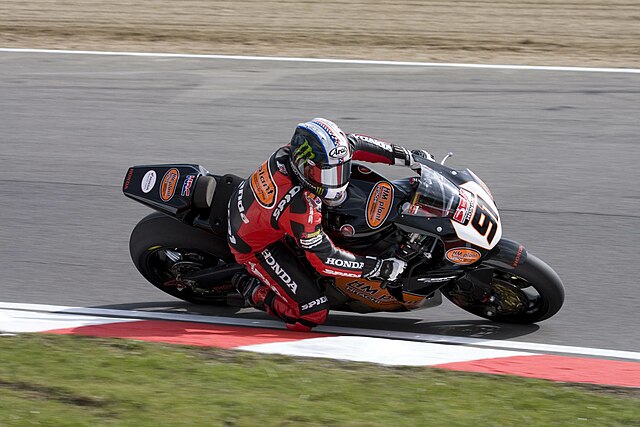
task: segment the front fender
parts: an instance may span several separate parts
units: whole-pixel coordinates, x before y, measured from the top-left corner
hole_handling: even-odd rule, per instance
[[[517,242],[504,238],[502,238],[498,243],[485,257],[482,262],[482,265],[490,266],[508,270],[514,270],[520,265],[526,263],[527,252],[523,245]]]

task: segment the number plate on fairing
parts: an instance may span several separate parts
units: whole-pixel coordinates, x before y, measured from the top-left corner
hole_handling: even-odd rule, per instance
[[[457,235],[460,239],[482,248],[489,250],[493,248],[501,239],[502,231],[501,223],[497,208],[490,195],[478,184],[474,182],[466,182],[460,186],[461,190],[459,205],[451,221],[451,223]]]

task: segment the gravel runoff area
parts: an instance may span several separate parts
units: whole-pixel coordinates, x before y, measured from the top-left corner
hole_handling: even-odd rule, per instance
[[[640,68],[640,0],[399,0],[395,1],[357,0],[342,2],[318,0],[42,0],[1,0],[0,5],[0,47],[225,54],[451,62]]]

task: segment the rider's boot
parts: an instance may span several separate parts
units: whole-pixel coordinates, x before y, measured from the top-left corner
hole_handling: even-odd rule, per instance
[[[244,307],[253,307],[265,311],[264,302],[264,298],[269,289],[267,286],[262,284],[260,280],[243,272],[239,272],[234,275],[232,279],[232,283],[235,287],[237,291],[244,299]]]

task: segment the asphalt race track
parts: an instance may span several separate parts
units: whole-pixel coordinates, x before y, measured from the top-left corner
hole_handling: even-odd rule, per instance
[[[399,315],[353,315],[333,313],[328,322],[333,325],[640,351],[638,266],[640,262],[640,172],[640,74],[441,68],[254,61],[45,54],[1,52],[0,57],[0,291],[0,301],[233,315],[236,309],[192,306],[157,291],[138,274],[128,256],[128,235],[138,220],[152,211],[122,196],[120,186],[130,165],[173,162],[201,164],[213,172],[246,175],[279,146],[287,143],[297,123],[320,115],[337,121],[345,130],[368,133],[411,148],[427,148],[439,159],[451,150],[456,154],[447,164],[471,168],[491,187],[502,213],[505,236],[518,241],[555,268],[564,281],[567,294],[564,308],[553,318],[531,327],[493,324],[463,312],[446,301],[438,308]],[[409,170],[387,168],[390,178],[410,174]],[[245,309],[236,315],[263,318],[264,314]]]

